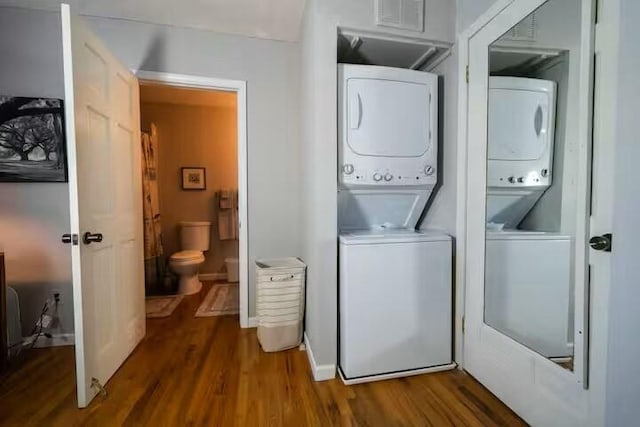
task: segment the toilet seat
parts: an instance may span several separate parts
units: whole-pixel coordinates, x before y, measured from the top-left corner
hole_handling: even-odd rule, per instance
[[[170,256],[170,261],[182,263],[185,262],[204,261],[204,255],[202,252],[193,250],[186,250],[184,251],[180,251],[175,253]]]

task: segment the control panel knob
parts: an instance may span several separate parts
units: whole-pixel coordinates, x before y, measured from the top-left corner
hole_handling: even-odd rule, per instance
[[[524,177],[518,177],[517,180],[518,183],[524,183],[524,179],[525,181]]]
[[[507,178],[508,182],[513,183],[515,183],[516,182],[515,177],[511,176]]]
[[[345,164],[342,169],[343,169],[344,174],[349,175],[351,175],[354,171],[354,166],[351,164]]]
[[[382,180],[383,178],[383,176],[379,173],[374,173],[373,177],[374,181],[378,182]]]
[[[435,168],[430,165],[426,165],[424,169],[424,174],[428,176],[432,175],[435,171]]]
[[[385,173],[384,180],[388,182],[392,180],[394,176],[389,173],[387,173],[386,175]]]

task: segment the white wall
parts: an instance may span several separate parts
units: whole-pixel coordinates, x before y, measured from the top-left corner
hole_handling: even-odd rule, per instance
[[[306,334],[317,364],[329,369],[337,363],[337,119],[336,41],[338,26],[385,32],[431,40],[453,42],[455,37],[455,16],[454,3],[447,0],[427,0],[425,8],[425,31],[420,33],[375,27],[374,2],[366,0],[342,1],[308,0],[303,22],[300,47],[301,53],[302,146],[300,159],[303,177],[302,206],[302,225],[303,259],[308,264],[307,286]],[[454,169],[445,172],[446,185],[434,203],[433,218],[427,217],[426,224],[454,232],[455,208],[455,178],[451,179]],[[440,70],[452,74],[445,80],[446,112],[455,110],[455,61],[451,58],[442,64]],[[449,132],[456,125],[450,120],[445,123],[445,142],[454,143],[453,134]],[[454,163],[456,148],[446,147],[444,151],[447,158],[445,162]]]
[[[458,81],[458,53],[454,46],[452,54],[432,71],[440,76],[439,93],[440,108],[439,113],[439,170],[440,174],[439,179],[440,188],[434,197],[420,227],[422,229],[439,229],[453,236],[456,236],[456,202],[457,194],[456,190],[457,182],[457,103],[458,91],[457,87]]]
[[[35,323],[45,300],[60,291],[63,304],[60,311],[62,325],[66,332],[73,332],[73,305],[71,283],[71,264],[69,247],[61,243],[61,235],[69,231],[68,185],[64,183],[0,183],[0,249],[5,252],[8,284],[17,290],[20,300],[23,334],[28,334]],[[25,10],[0,8],[0,55],[2,62],[0,69],[0,95],[63,98],[60,23],[50,13],[30,12]]]
[[[221,34],[206,31],[102,18],[89,18],[89,25],[106,43],[116,56],[132,69],[168,72],[247,81],[248,113],[248,182],[249,288],[250,317],[255,314],[255,260],[262,257],[300,256],[299,229],[300,214],[299,157],[299,52],[297,44]]]
[[[638,160],[640,156],[640,121],[638,117],[638,100],[640,96],[640,84],[637,71],[640,67],[640,45],[636,42],[640,37],[638,25],[640,21],[640,3],[636,0],[620,0],[619,49],[618,75],[609,77],[617,79],[616,125],[616,145],[614,174],[613,249],[611,260],[611,281],[609,298],[609,326],[607,356],[606,426],[624,426],[637,425],[640,414],[640,344],[637,328],[640,323],[640,311],[637,306],[640,299],[640,275],[638,271],[640,228],[637,215],[640,211],[640,176],[638,172]]]
[[[317,0],[308,0],[305,11],[301,37],[301,109],[302,113],[301,130],[301,161],[303,177],[303,216],[302,225],[303,259],[307,265],[307,300],[305,330],[317,363],[321,365],[335,365],[337,357],[337,147],[336,50],[336,32],[325,16],[321,16]]]
[[[479,17],[489,9],[497,0],[456,0],[456,25],[458,34],[465,30],[468,27]]]

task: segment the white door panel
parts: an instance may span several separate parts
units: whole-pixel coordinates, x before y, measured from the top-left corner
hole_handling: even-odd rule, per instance
[[[467,91],[466,170],[464,205],[465,212],[463,244],[465,295],[464,342],[464,367],[505,403],[532,425],[556,425],[569,426],[598,425],[598,420],[592,417],[594,393],[588,388],[589,368],[586,364],[590,350],[587,344],[587,338],[591,332],[587,321],[591,308],[588,303],[589,290],[588,268],[599,256],[592,257],[588,252],[589,214],[588,202],[591,192],[591,103],[594,3],[590,0],[575,1],[581,5],[580,19],[581,25],[577,84],[579,88],[576,114],[578,118],[575,150],[572,154],[577,160],[575,238],[572,251],[571,276],[575,286],[573,301],[575,308],[573,342],[574,346],[573,371],[569,370],[550,360],[508,335],[488,325],[486,316],[486,251],[487,163],[488,107],[489,47],[510,28],[546,2],[542,0],[515,0],[500,10],[494,10],[495,15],[468,38],[466,49],[469,72]],[[593,190],[598,188],[599,175],[594,173]],[[601,278],[598,287],[608,287],[607,279]],[[601,167],[597,157],[593,163],[596,170]],[[596,147],[602,142],[596,137],[593,142]],[[533,130],[534,119],[529,124]],[[548,4],[564,4],[557,1]]]
[[[96,380],[104,385],[120,366],[144,335],[145,323],[142,244],[139,106],[138,81],[82,23],[81,19],[71,15],[68,5],[61,5],[63,41],[66,125],[69,167],[71,233],[78,236],[78,244],[72,246],[72,259],[76,337],[76,363],[79,407],[86,407],[98,390],[91,383]],[[83,242],[84,233],[100,233],[102,241]]]

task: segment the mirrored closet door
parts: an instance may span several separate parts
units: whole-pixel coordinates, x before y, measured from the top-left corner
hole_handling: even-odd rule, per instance
[[[468,40],[469,81],[468,85],[466,215],[464,367],[529,422],[537,424],[578,424],[587,413],[588,309],[588,288],[591,185],[594,2],[590,0],[515,0],[478,29]]]

